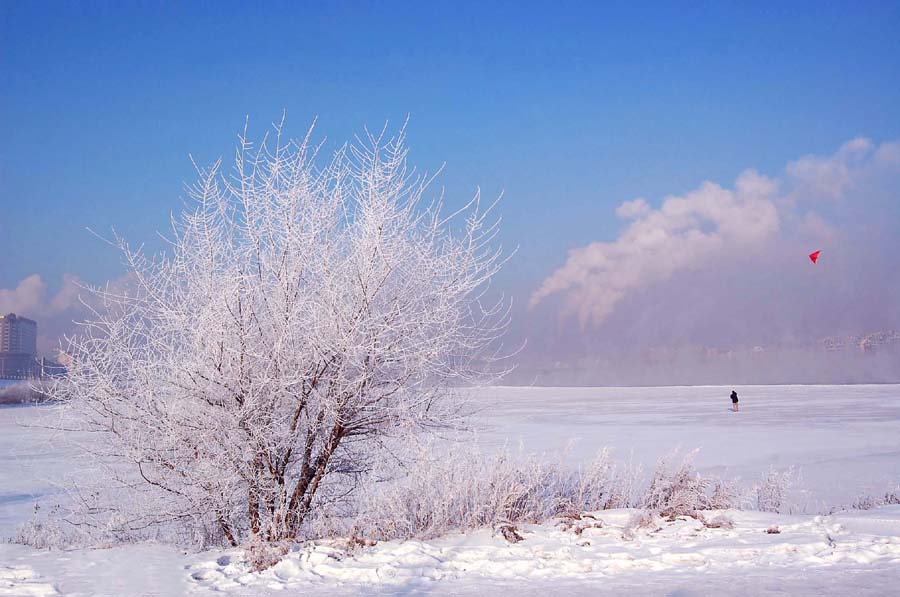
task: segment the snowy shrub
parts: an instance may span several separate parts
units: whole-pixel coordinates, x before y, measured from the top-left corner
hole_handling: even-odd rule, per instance
[[[407,463],[392,475],[385,475],[381,483],[365,483],[357,494],[353,532],[372,539],[432,538],[449,532],[480,528],[490,528],[505,536],[499,529],[529,523],[538,523],[560,516],[580,516],[582,512],[630,506],[639,468],[631,466],[617,467],[605,449],[583,470],[571,470],[559,460],[513,451],[505,447],[490,455],[468,444],[452,444],[439,449],[432,445],[419,447],[419,458]]]
[[[604,509],[626,508],[639,506],[641,486],[644,480],[644,471],[643,466],[632,459],[616,467],[609,489],[608,499],[604,505]]]
[[[17,527],[14,535],[10,541],[14,543],[31,546],[37,549],[58,549],[69,545],[68,541],[62,537],[61,530],[57,521],[49,519],[40,520],[32,519],[21,524]]]
[[[753,509],[764,512],[781,512],[785,506],[787,494],[796,477],[796,472],[792,468],[781,471],[772,468],[752,487],[752,497],[755,501]]]
[[[92,524],[72,524],[70,517],[71,511],[58,504],[54,504],[48,508],[42,508],[40,503],[36,503],[32,517],[18,526],[10,542],[27,545],[39,549],[77,549],[87,547],[107,547],[124,541],[131,542],[144,539],[154,539],[153,535],[145,528],[142,533],[124,534],[113,526],[117,521],[111,516],[109,525],[104,526]]]
[[[672,467],[672,462],[678,459],[677,451],[660,460],[652,477],[642,505],[646,510],[657,513],[663,517],[688,516],[696,516],[696,511],[710,508],[711,501],[707,494],[712,484],[711,480],[698,474],[693,465],[693,458],[696,452],[691,452],[682,458],[680,463]]]
[[[577,471],[572,480],[571,495],[568,509],[572,515],[587,511],[603,510],[610,499],[610,488],[615,470],[608,449],[603,449],[586,467]]]
[[[641,466],[630,463],[623,465],[617,465],[611,460],[609,449],[603,449],[585,468],[578,471],[574,478],[573,488],[568,492],[569,510],[573,513],[630,507],[635,505],[637,489],[642,472]]]
[[[878,497],[867,494],[864,494],[857,497],[853,502],[850,507],[857,510],[868,510],[876,508],[881,505],[881,501]],[[833,512],[839,511],[839,508],[833,508]]]
[[[864,510],[868,510],[887,505],[896,505],[900,504],[900,488],[887,491],[883,495],[874,496],[870,494],[865,494],[858,496],[851,505],[851,509]]]
[[[318,147],[306,140],[284,142],[279,125],[273,140],[255,148],[242,137],[232,174],[222,175],[220,162],[199,171],[199,182],[189,190],[193,205],[173,223],[167,254],[151,258],[118,239],[129,274],[124,288],[95,289],[90,305],[99,305],[67,348],[72,359],[67,383],[55,385],[50,394],[66,403],[64,428],[84,431],[89,439],[80,443],[95,479],[78,479],[80,522],[132,536],[153,527],[234,545],[249,538],[275,544],[298,537],[315,510],[346,499],[385,452],[381,446],[392,433],[414,434],[452,425],[460,411],[459,388],[480,379],[496,360],[495,341],[506,327],[508,303],[485,303],[484,290],[505,259],[494,244],[498,228],[476,197],[448,218],[439,202],[423,203],[429,179],[408,171],[402,131],[397,140],[369,134],[322,165],[317,160]],[[525,520],[543,508],[543,477],[527,469],[494,473],[485,520],[501,515]],[[447,512],[426,512],[423,505],[406,509],[409,526],[417,531],[442,524]]]
[[[16,529],[15,535],[11,538],[11,542],[30,546],[39,549],[57,549],[68,546],[71,542],[71,538],[66,535],[61,527],[59,520],[54,517],[42,515],[40,505],[35,503],[32,518],[19,525]]]
[[[357,531],[373,539],[432,538],[453,531],[480,528],[499,528],[505,525],[541,522],[560,513],[568,503],[560,490],[566,484],[559,474],[560,466],[531,455],[513,455],[507,447],[492,455],[485,455],[476,448],[463,445],[455,445],[446,451],[424,450],[420,458],[404,468],[403,476],[377,485],[367,484],[358,492],[358,511],[355,521]]]
[[[545,522],[560,516],[562,528],[578,533],[578,528],[603,525],[585,513],[614,508],[640,507],[644,510],[634,514],[646,525],[652,524],[656,517],[690,516],[703,520],[698,511],[736,507],[737,488],[728,481],[700,476],[693,467],[691,453],[679,460],[676,452],[661,460],[649,482],[642,478],[640,467],[614,462],[608,450],[602,450],[592,462],[583,468],[571,470],[561,460],[512,451],[507,447],[489,455],[468,444],[456,443],[449,446],[418,446],[418,457],[391,474],[383,473],[379,483],[365,483],[356,494],[352,513],[330,516],[316,527],[318,536],[357,535],[373,540],[385,540],[415,538],[428,539],[456,531],[483,528],[499,529],[508,526]],[[727,529],[727,519],[714,517],[709,523]],[[586,516],[595,522],[575,523]],[[637,488],[647,487],[640,495]]]
[[[263,540],[258,536],[254,536],[244,543],[244,547],[246,560],[252,570],[259,572],[267,569],[278,563],[287,554],[290,549],[290,543],[285,541],[275,542],[271,542]]]
[[[737,508],[740,506],[740,491],[736,484],[728,480],[722,479],[716,479],[712,481],[713,490],[706,506],[707,509],[714,510],[721,510]]]

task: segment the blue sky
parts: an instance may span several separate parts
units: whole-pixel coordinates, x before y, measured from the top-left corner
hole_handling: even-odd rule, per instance
[[[317,114],[320,133],[338,143],[361,128],[410,116],[414,162],[430,170],[447,161],[443,182],[454,197],[466,196],[477,183],[491,194],[506,189],[505,239],[521,246],[520,267],[550,266],[562,259],[560,249],[616,232],[612,209],[623,200],[683,191],[706,179],[731,179],[746,166],[772,171],[800,154],[829,151],[858,134],[880,139],[900,137],[900,6],[896,3],[791,3],[623,4],[475,3],[272,3],[264,9],[242,3],[24,3],[2,5],[0,205],[28,224],[3,227],[1,250],[0,284],[7,286],[36,271],[53,280],[66,270],[96,281],[118,273],[117,257],[84,230],[114,226],[131,238],[153,242],[154,231],[165,227],[169,210],[178,208],[181,182],[192,178],[188,152],[205,162],[230,152],[245,114],[258,134],[286,108],[291,130],[298,135]]]
[[[504,191],[504,243],[521,248],[502,281],[525,297],[566,259],[566,251],[596,241],[613,241],[625,225],[613,212],[621,202],[643,196],[655,206],[667,195],[685,193],[707,179],[729,184],[748,166],[775,177],[798,156],[833,154],[842,143],[861,135],[877,143],[900,138],[900,3],[862,2],[559,3],[519,2],[351,2],[309,3],[7,2],[0,4],[0,209],[0,288],[12,288],[25,277],[38,272],[52,289],[66,272],[97,283],[121,274],[117,253],[85,231],[115,228],[132,241],[159,247],[154,231],[166,229],[170,210],[179,210],[182,182],[193,179],[188,153],[204,164],[230,153],[247,114],[256,138],[286,109],[289,133],[300,136],[315,115],[319,133],[337,145],[367,125],[379,128],[385,120],[398,124],[409,114],[412,162],[429,171],[447,162],[441,180],[452,201],[463,201],[479,184],[488,196]],[[900,223],[899,201],[881,215]]]

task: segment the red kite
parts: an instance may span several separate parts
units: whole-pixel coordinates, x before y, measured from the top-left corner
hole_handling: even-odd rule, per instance
[[[817,250],[809,255],[810,260],[815,264],[817,261],[819,257],[821,251]]]

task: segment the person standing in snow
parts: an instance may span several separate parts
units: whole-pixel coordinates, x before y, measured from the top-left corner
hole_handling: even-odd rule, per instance
[[[738,394],[733,389],[730,396],[732,403],[732,409],[735,413],[739,411],[738,398]]]

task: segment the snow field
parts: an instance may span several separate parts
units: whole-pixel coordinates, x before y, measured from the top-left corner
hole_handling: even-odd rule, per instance
[[[262,573],[252,573],[241,550],[218,550],[189,554],[173,546],[148,543],[118,545],[108,549],[44,550],[0,542],[0,595],[255,595],[313,592],[332,594],[482,594],[506,590],[525,595],[571,594],[696,595],[888,595],[900,587],[900,506],[818,515],[853,503],[859,496],[881,496],[900,481],[900,386],[740,386],[741,413],[729,413],[728,387],[640,388],[484,388],[473,394],[479,412],[477,442],[488,454],[494,446],[521,444],[526,452],[556,454],[566,450],[566,464],[577,467],[588,463],[601,448],[609,446],[616,461],[641,465],[649,475],[658,459],[680,446],[684,452],[699,448],[695,463],[699,472],[751,483],[769,471],[796,467],[807,501],[790,510],[794,515],[728,510],[734,528],[707,528],[695,519],[659,520],[646,528],[630,528],[634,510],[603,510],[581,520],[557,519],[546,524],[519,526],[523,541],[512,544],[490,529],[451,534],[431,540],[388,541],[347,551],[345,541],[319,541],[295,545],[283,561]],[[63,495],[56,483],[73,469],[71,455],[56,435],[35,426],[52,407],[0,408],[0,535],[7,540],[33,514],[35,501],[42,501],[42,513]],[[780,533],[765,532],[776,525]]]
[[[218,559],[199,563],[189,568],[194,591],[243,592],[255,590],[292,590],[339,589],[352,592],[386,592],[426,591],[441,586],[478,586],[502,580],[520,583],[552,581],[604,582],[614,584],[639,574],[649,582],[661,582],[686,572],[736,575],[755,570],[766,570],[771,574],[787,574],[831,566],[846,570],[894,570],[900,569],[900,507],[892,506],[877,511],[826,516],[791,516],[732,511],[725,514],[734,520],[734,528],[707,528],[696,519],[681,517],[673,521],[658,519],[648,528],[632,529],[629,523],[635,511],[626,509],[602,511],[576,522],[559,519],[554,524],[532,525],[520,530],[525,540],[512,544],[488,530],[454,535],[432,541],[391,541],[360,549],[352,554],[333,542],[319,541],[296,547],[284,560],[265,572],[253,573],[238,550],[223,553]]]
[[[57,595],[58,591],[50,584],[42,581],[29,566],[12,566],[0,564],[0,595],[35,596],[42,596]]]

